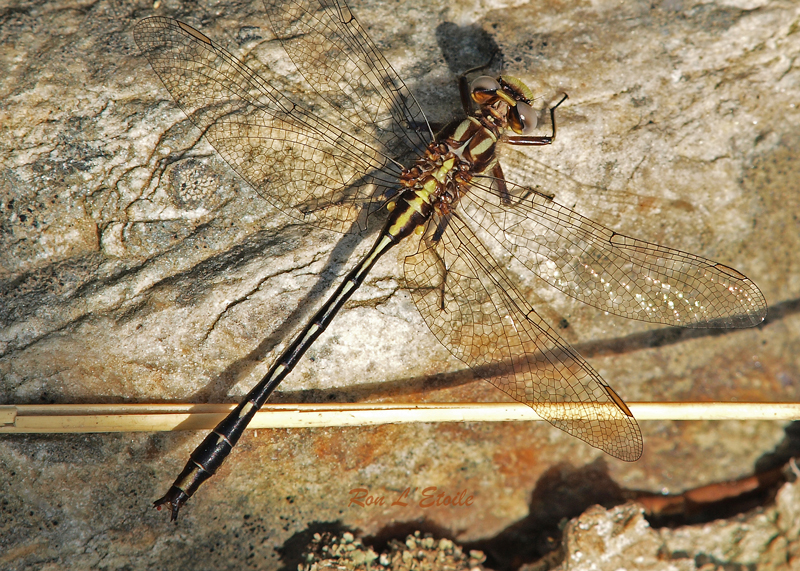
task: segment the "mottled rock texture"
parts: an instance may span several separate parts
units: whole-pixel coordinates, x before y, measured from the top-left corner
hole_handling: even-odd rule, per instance
[[[636,504],[628,504],[607,510],[595,505],[566,526],[564,560],[558,569],[577,571],[587,570],[608,571],[620,569],[687,571],[729,568],[749,568],[788,571],[800,568],[800,546],[798,542],[798,510],[800,506],[800,488],[795,484],[786,484],[779,492],[774,505],[731,519],[721,519],[702,525],[656,529],[650,528]]]

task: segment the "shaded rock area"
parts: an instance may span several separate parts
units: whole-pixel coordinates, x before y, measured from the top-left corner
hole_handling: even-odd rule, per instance
[[[609,509],[595,505],[563,526],[563,542],[541,559],[515,567],[522,571],[572,570],[615,571],[619,569],[680,571],[738,569],[794,570],[800,568],[800,513],[800,488],[796,482],[780,488],[773,504],[730,519],[720,519],[701,525],[655,528],[651,527],[640,504],[628,503]],[[297,567],[303,571],[389,569],[396,571],[418,569],[487,570],[508,568],[490,559],[481,551],[460,546],[447,539],[417,531],[402,542],[394,540],[380,554],[346,531],[339,536],[315,534]]]
[[[247,392],[372,240],[313,229],[277,211],[235,175],[172,101],[132,39],[134,23],[150,15],[178,17],[230,49],[256,70],[293,78],[292,69],[270,31],[260,2],[87,1],[7,2],[0,7],[0,404],[78,403],[233,402]],[[800,8],[793,2],[732,0],[725,2],[392,2],[360,0],[352,9],[437,126],[459,115],[456,76],[496,55],[489,70],[519,76],[533,89],[541,110],[566,91],[555,146],[504,150],[502,161],[507,179],[554,195],[557,201],[614,230],[721,261],[759,284],[771,308],[766,322],[758,328],[723,332],[668,329],[608,316],[559,294],[537,279],[521,277],[518,283],[534,305],[627,401],[800,401],[800,109]],[[649,530],[631,504],[615,508],[629,490],[672,493],[751,475],[797,454],[793,425],[765,421],[685,422],[642,422],[646,452],[637,464],[614,460],[544,423],[460,423],[247,432],[229,462],[188,504],[176,526],[149,506],[170,484],[204,434],[190,432],[110,434],[0,435],[0,569],[296,569],[294,538],[342,532],[402,541],[416,530],[455,541],[472,548],[528,520],[552,527],[598,503],[569,533],[565,565],[585,565],[574,554],[592,553],[620,563],[625,541],[663,566],[754,565],[751,553],[762,553],[774,568],[796,564],[796,532],[778,505],[757,514],[696,526],[718,546],[697,548],[676,529]],[[403,287],[401,258],[416,249],[409,243],[380,260],[363,286],[273,397],[278,401],[501,401],[506,396],[474,376],[434,339]],[[423,505],[420,494],[431,488],[450,497],[472,496],[472,505]],[[744,555],[730,547],[738,536],[755,546]],[[376,501],[360,506],[351,499],[362,488]],[[556,546],[544,538],[535,552],[545,554]]]
[[[798,539],[798,510],[800,506],[800,488],[796,483],[784,485],[777,495],[775,504],[726,520],[716,520],[703,525],[655,529],[650,527],[644,517],[641,508],[633,504],[627,504],[608,510],[595,506],[568,524],[565,531],[564,560],[558,569],[570,570],[597,569],[687,570],[744,569],[792,570],[800,568],[800,543]]]
[[[367,548],[349,532],[343,533],[341,537],[315,534],[309,551],[305,554],[303,563],[298,564],[298,571],[322,571],[326,569],[349,570],[389,569],[399,571],[427,571],[444,570],[461,571],[474,570],[479,571],[484,568],[481,564],[485,561],[485,555],[479,551],[473,550],[468,553],[448,539],[443,538],[437,540],[427,533],[424,538],[418,530],[402,542],[394,540],[387,551],[378,555],[371,549]]]

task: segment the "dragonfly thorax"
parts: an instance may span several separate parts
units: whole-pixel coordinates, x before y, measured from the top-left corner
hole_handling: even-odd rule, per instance
[[[474,165],[462,157],[460,152],[456,152],[448,142],[444,143],[432,143],[410,169],[404,170],[399,179],[403,190],[398,199],[389,203],[386,208],[392,212],[388,225],[389,233],[397,237],[405,236],[420,227],[435,213],[442,216],[448,214],[465,191],[472,177]]]
[[[498,139],[503,129],[486,117],[469,117],[458,125],[451,136],[444,141],[452,153],[458,156],[472,174],[481,174],[494,165],[496,158],[495,152]]]

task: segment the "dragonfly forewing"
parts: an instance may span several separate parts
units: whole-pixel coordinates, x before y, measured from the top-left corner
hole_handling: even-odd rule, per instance
[[[134,31],[137,42],[176,102],[205,134],[210,143],[241,177],[270,202],[289,215],[319,226],[341,232],[364,229],[367,216],[378,210],[396,187],[400,167],[379,148],[380,142],[360,139],[324,120],[293,101],[256,74],[232,55],[186,24],[166,18],[149,18],[138,23]]]
[[[266,11],[274,32],[292,61],[314,91],[319,94],[344,121],[339,126],[360,138],[367,137],[376,139],[381,142],[389,156],[400,157],[412,151],[415,156],[422,153],[433,137],[424,114],[419,105],[402,80],[363,29],[346,4],[333,0],[314,1],[308,0],[296,0],[284,2],[265,1]]]
[[[508,183],[509,195],[497,193],[487,181],[475,183],[471,191],[460,202],[460,215],[495,240],[494,246],[515,257],[525,266],[557,289],[589,305],[615,315],[649,322],[688,327],[750,327],[763,322],[767,307],[763,294],[753,282],[739,272],[717,262],[671,248],[631,238],[613,231],[559,204],[548,197]]]

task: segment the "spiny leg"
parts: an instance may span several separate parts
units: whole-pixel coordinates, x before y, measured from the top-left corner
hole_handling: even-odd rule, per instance
[[[514,145],[539,146],[550,145],[555,141],[556,135],[556,128],[555,111],[568,97],[566,93],[557,104],[550,108],[550,113],[552,128],[552,134],[549,136],[510,136],[505,138],[505,142]]]

